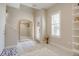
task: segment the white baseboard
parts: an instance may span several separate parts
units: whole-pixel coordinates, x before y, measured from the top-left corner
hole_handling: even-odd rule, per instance
[[[53,43],[49,45],[53,46],[52,45],[56,47],[60,48],[66,51],[73,52],[73,51],[72,47],[71,49],[61,45],[59,44]]]
[[[16,47],[16,45],[10,45],[12,46],[7,46],[4,48],[9,48]]]

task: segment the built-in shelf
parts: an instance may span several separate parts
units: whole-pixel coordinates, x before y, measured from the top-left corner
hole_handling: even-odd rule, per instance
[[[72,44],[79,45],[79,43],[75,42],[72,42]]]
[[[75,21],[72,23],[79,23],[79,21]]]
[[[74,30],[79,30],[79,28],[73,28],[75,29],[71,29]]]
[[[73,21],[73,26],[78,26],[76,28],[72,28],[72,32],[73,30],[72,34],[72,38],[74,38],[72,43],[73,45],[74,46],[72,51],[75,53],[78,53],[79,55],[79,49],[75,48],[79,46],[76,45],[79,45],[79,42],[75,42],[76,38],[79,38],[79,34],[78,36],[79,30],[79,26],[78,28],[79,22],[79,8],[78,4],[77,4],[73,6],[72,11],[73,13],[72,14],[74,18]],[[74,33],[73,34],[73,32],[74,32]],[[76,34],[76,35],[75,36],[75,34]]]
[[[73,49],[73,52],[78,53],[79,53],[79,50],[75,49]]]
[[[74,11],[79,9],[78,5],[77,7],[72,8],[73,12]]]
[[[79,13],[71,14],[75,17],[76,16],[79,16]]]
[[[79,36],[71,36],[74,37],[79,37]]]

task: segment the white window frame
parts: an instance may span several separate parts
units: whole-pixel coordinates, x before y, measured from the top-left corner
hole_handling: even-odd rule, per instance
[[[55,37],[60,37],[61,36],[60,32],[61,34],[60,30],[60,21],[61,15],[60,11],[58,12],[56,12],[51,15],[51,30],[51,35]],[[58,18],[59,16],[59,23],[55,23],[54,21],[56,21],[52,19],[52,18],[56,17],[56,14],[59,14]],[[57,32],[57,30],[59,31],[59,34],[55,33]],[[59,26],[59,29],[57,29],[55,28],[58,28]],[[56,26],[59,25],[58,27]],[[56,30],[56,32],[54,31]]]

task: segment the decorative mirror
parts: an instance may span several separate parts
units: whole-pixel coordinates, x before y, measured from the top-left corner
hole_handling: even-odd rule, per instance
[[[32,21],[25,20],[21,20],[19,23],[19,35],[20,41],[24,41],[29,39],[33,39],[33,35],[32,34],[33,29],[32,26],[33,28]]]

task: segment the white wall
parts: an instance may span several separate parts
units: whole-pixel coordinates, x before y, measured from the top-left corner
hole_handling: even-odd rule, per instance
[[[33,16],[32,11],[33,13],[32,8],[26,7],[22,5],[21,5],[19,9],[14,8],[10,7],[6,8],[8,9],[8,14],[6,28],[6,46],[9,46],[16,45],[19,39],[19,33],[18,29],[20,29],[18,27],[19,23],[18,25],[20,19],[21,20],[29,20],[33,21]]]
[[[5,4],[0,4],[0,49],[3,49],[5,46],[5,23],[6,19],[5,21],[6,16],[5,18],[6,14],[6,8]]]
[[[54,45],[54,44],[68,49],[72,49],[72,4],[64,3],[65,4],[60,3],[62,4],[57,4],[49,9],[48,10],[47,24],[47,33],[49,34],[50,38],[49,43],[50,41],[50,44]],[[56,12],[57,11],[61,11],[61,20],[60,21],[61,25],[60,23],[61,29],[60,28],[61,32],[60,38],[56,38],[52,36],[51,35],[51,17],[52,13]]]

